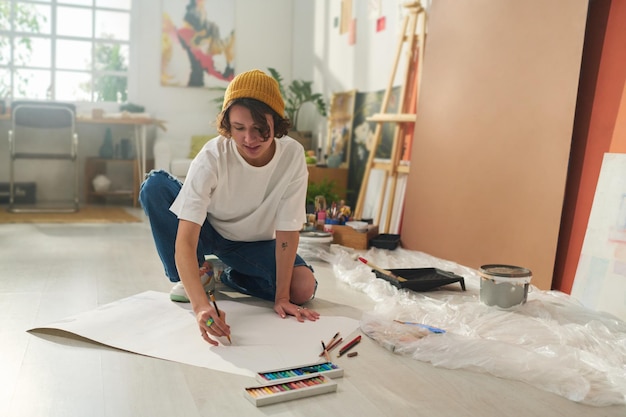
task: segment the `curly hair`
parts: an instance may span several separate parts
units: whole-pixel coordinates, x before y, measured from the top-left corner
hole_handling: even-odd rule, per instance
[[[270,129],[265,116],[269,114],[273,117],[274,125],[274,138],[281,138],[287,134],[291,126],[290,120],[281,116],[272,109],[266,104],[258,100],[249,98],[238,98],[231,101],[217,117],[216,123],[218,132],[220,135],[231,138],[231,126],[229,118],[229,112],[233,105],[239,105],[247,108],[250,112],[255,124],[259,127],[260,132],[265,141],[270,140]]]

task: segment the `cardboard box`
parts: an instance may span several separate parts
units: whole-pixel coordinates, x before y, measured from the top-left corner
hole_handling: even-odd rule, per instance
[[[360,249],[364,250],[369,248],[369,240],[379,235],[379,230],[378,225],[369,225],[367,232],[359,232],[349,226],[332,225],[333,243],[348,247],[355,249]]]
[[[15,183],[14,185],[15,189],[14,193],[15,197],[15,204],[35,204],[36,200],[36,182],[23,182],[21,183]],[[10,184],[7,182],[0,182],[0,204],[8,204],[10,196]]]

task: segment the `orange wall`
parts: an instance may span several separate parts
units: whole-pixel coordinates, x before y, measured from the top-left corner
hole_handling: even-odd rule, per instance
[[[626,86],[622,91],[622,98],[620,103],[614,131],[609,150],[610,153],[626,153]]]
[[[432,3],[411,161],[411,169],[408,177],[401,235],[403,247],[424,252],[474,268],[491,263],[504,263],[524,266],[533,270],[533,283],[543,290],[551,288],[567,176],[588,4],[586,0],[570,0],[563,2],[500,0],[496,2],[477,2],[473,0],[443,0]]]
[[[609,152],[626,152],[626,95],[624,91],[626,76],[626,22],[626,2],[621,0],[596,0],[590,2],[582,65],[577,107],[572,140],[572,150],[557,253],[554,272],[553,288],[570,294],[582,248],[604,153]]]

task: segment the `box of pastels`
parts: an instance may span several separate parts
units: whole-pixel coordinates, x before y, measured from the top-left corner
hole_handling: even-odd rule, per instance
[[[337,383],[322,374],[317,373],[302,377],[296,378],[289,378],[273,382],[269,384],[245,388],[244,395],[251,403],[258,407],[281,402],[323,394],[337,391]]]
[[[323,363],[318,363],[288,368],[279,369],[261,372],[256,373],[256,378],[260,383],[282,382],[288,379],[300,378],[312,375],[313,374],[322,374],[329,378],[337,378],[342,377],[344,372],[342,368],[331,362],[321,362]]]

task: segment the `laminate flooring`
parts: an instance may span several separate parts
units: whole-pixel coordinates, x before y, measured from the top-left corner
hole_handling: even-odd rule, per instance
[[[158,359],[122,351],[59,332],[29,333],[28,329],[67,317],[148,290],[168,292],[171,285],[164,276],[152,239],[149,226],[139,209],[128,209],[143,218],[143,223],[86,225],[20,224],[0,225],[0,417],[44,416],[48,417],[195,416],[357,416],[361,417],[376,416],[568,416],[626,416],[626,406],[596,407],[582,405],[522,383],[464,370],[443,369],[392,353],[365,336],[359,345],[357,358],[340,358],[346,375],[338,381],[338,392],[257,408],[243,397],[243,388],[257,383],[250,378]],[[309,305],[323,314],[348,316],[358,319],[375,304],[373,300],[336,279],[329,264],[313,261],[319,286],[316,299]]]

